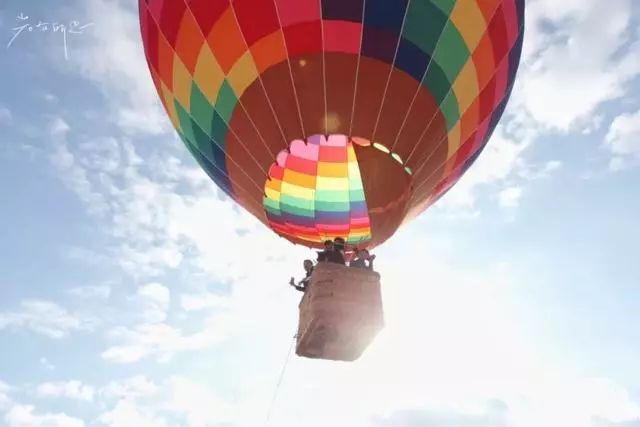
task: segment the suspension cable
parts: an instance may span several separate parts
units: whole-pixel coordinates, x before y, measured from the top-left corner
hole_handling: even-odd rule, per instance
[[[295,341],[296,343],[297,333],[293,338],[289,347],[285,361],[281,370],[279,378],[268,410],[267,415],[264,426],[268,427],[269,422],[271,417],[272,411],[275,404],[280,387],[284,377],[285,373],[292,351]]]

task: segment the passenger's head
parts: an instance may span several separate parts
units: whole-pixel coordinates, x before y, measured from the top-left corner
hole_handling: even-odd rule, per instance
[[[357,257],[365,259],[369,257],[369,253],[367,249],[358,249],[357,252]]]
[[[313,266],[313,262],[312,261],[307,259],[308,260],[304,260],[303,264],[305,271],[307,271],[311,270]]]
[[[340,237],[336,237],[334,240],[334,246],[336,250],[344,250],[345,246],[345,241],[344,239]]]
[[[333,250],[334,246],[334,242],[331,240],[328,240],[324,241],[324,246],[325,250]]]

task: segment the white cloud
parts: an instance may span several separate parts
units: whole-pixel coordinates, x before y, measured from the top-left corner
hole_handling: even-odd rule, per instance
[[[11,122],[13,116],[12,115],[11,111],[7,108],[3,106],[0,106],[0,123],[7,123]]]
[[[595,426],[598,419],[614,423],[620,423],[628,421],[637,421],[640,417],[640,405],[632,399],[627,390],[608,380],[595,378],[576,379],[562,378],[550,378],[546,376],[533,382],[526,389],[526,399],[519,399],[513,398],[509,405],[511,409],[513,422],[520,427],[532,427],[543,425],[554,427],[572,427]]]
[[[165,310],[169,304],[170,300],[170,292],[168,288],[158,283],[149,283],[149,284],[142,286],[138,289],[138,295],[143,299],[153,303],[162,306]]]
[[[142,344],[133,344],[113,346],[109,348],[101,354],[101,357],[106,360],[116,363],[123,364],[127,364],[136,362],[147,356],[153,349]],[[135,332],[131,332],[132,335]]]
[[[160,175],[155,177],[145,175],[146,167],[129,141],[108,140],[108,144],[96,143],[77,144],[72,152],[69,145],[59,145],[52,160],[59,169],[64,171],[63,177],[69,186],[83,201],[91,214],[106,222],[102,227],[105,231],[119,241],[119,248],[109,248],[117,258],[117,263],[134,277],[145,277],[161,275],[166,269],[176,268],[182,260],[181,248],[177,241],[168,238],[166,230],[168,211],[172,203],[182,198],[174,190],[181,177],[175,176],[175,166],[168,170],[169,177],[163,176],[164,170],[148,166]],[[166,163],[170,163],[172,158],[167,158]]]
[[[419,407],[396,411],[385,417],[381,417],[374,423],[374,427],[459,427],[504,427],[508,426],[533,427],[542,425],[552,427],[592,427],[635,426],[639,419],[640,406],[632,400],[627,392],[609,381],[598,379],[577,379],[541,377],[520,388],[497,392],[497,396],[485,404],[480,398],[476,403],[459,401],[445,406],[436,404],[431,407]]]
[[[209,196],[205,193],[193,198],[184,198],[176,201],[169,206],[168,228],[169,236],[176,241],[184,241],[196,250],[196,255],[194,265],[214,279],[222,281],[235,280],[248,274],[247,264],[248,260],[258,261],[266,258],[269,253],[279,253],[274,249],[286,247],[263,225],[229,200],[219,200]]]
[[[7,427],[84,427],[85,424],[83,420],[68,415],[64,413],[37,413],[35,406],[22,404],[15,401],[9,397],[9,392],[16,389],[1,381],[0,382],[0,424]],[[39,386],[36,393],[40,394],[42,390],[47,397],[58,396],[62,396],[74,398],[86,398],[90,393],[86,389],[67,386],[60,384],[56,385],[52,384]]]
[[[475,204],[481,195],[480,190],[484,189],[496,192],[496,198],[502,207],[507,207],[501,203],[511,196],[513,198],[506,203],[519,201],[526,183],[539,179],[547,178],[562,167],[562,162],[558,160],[550,160],[541,165],[532,163],[526,159],[527,150],[532,144],[536,134],[528,130],[513,130],[511,125],[506,126],[498,125],[490,141],[479,158],[446,195],[435,205],[439,209],[443,209],[448,216],[455,218],[475,218],[480,214]],[[521,190],[516,196],[516,187]],[[509,206],[515,209],[518,203]]]
[[[151,396],[155,394],[159,391],[159,386],[141,374],[128,378],[124,380],[112,381],[100,391],[106,398],[114,398],[119,399],[123,398],[132,399]]]
[[[49,93],[44,93],[43,95],[43,99],[46,100],[46,101],[54,104],[59,102],[59,98],[53,94]]]
[[[475,202],[481,190],[505,192],[504,179],[516,177],[527,180],[545,172],[532,170],[526,159],[524,150],[539,137],[551,131],[567,132],[577,130],[583,133],[592,133],[600,127],[604,116],[597,110],[607,101],[621,98],[629,94],[629,86],[634,78],[640,74],[640,40],[633,40],[632,0],[619,0],[609,3],[596,0],[568,0],[559,5],[555,0],[531,0],[527,7],[523,55],[514,90],[505,115],[481,156],[471,168],[436,206],[455,213],[461,210],[467,216],[474,217],[478,214]],[[615,155],[612,167],[618,167],[629,162],[627,158]],[[520,187],[524,187],[523,183],[516,183]]]
[[[640,419],[621,422],[620,423],[614,422],[607,420],[596,418],[593,423],[593,427],[640,427]]]
[[[171,411],[180,414],[184,416],[189,427],[204,427],[228,423],[232,423],[236,417],[235,410],[236,408],[223,399],[216,393],[208,387],[184,377],[172,377],[168,385],[169,394],[168,401],[165,406]]]
[[[613,170],[618,170],[629,164],[640,161],[640,111],[633,113],[629,113],[618,116],[613,121],[606,136],[606,145],[613,157],[609,167]]]
[[[55,369],[55,366],[45,357],[41,357],[39,361],[40,365],[44,367],[46,370],[50,370],[50,371]]]
[[[118,141],[118,149],[105,150],[103,162],[109,163],[112,156],[119,163],[119,168],[106,167],[98,174],[86,158],[95,157],[95,147],[90,144],[77,144],[72,154],[68,145],[63,146],[70,158],[69,163],[76,169],[75,175],[84,178],[71,180],[71,185],[91,209],[95,202],[85,194],[96,195],[104,202],[105,208],[93,213],[105,222],[100,227],[112,236],[117,245],[108,249],[126,272],[138,279],[161,275],[181,265],[184,253],[189,253],[189,264],[183,266],[185,272],[200,273],[201,283],[209,283],[212,279],[224,281],[254,276],[253,282],[274,276],[274,270],[265,265],[247,271],[247,258],[257,263],[277,253],[281,263],[287,253],[293,253],[294,249],[269,233],[264,226],[240,211],[231,201],[218,199],[214,185],[202,177],[203,173],[182,166],[177,159],[159,150],[144,163],[128,141]],[[205,320],[204,329],[188,332],[182,328],[165,323],[170,301],[170,291],[158,283],[141,287],[136,299],[143,305],[141,323],[113,329],[110,335],[113,344],[102,353],[103,358],[118,363],[131,363],[153,355],[164,361],[176,352],[205,348],[222,341],[230,326],[222,312]],[[211,307],[218,303],[208,296],[206,301],[197,302],[187,296],[182,301],[183,306],[192,309]]]
[[[78,157],[78,161],[81,166],[97,174],[102,173],[113,173],[118,171],[122,164],[121,153],[121,149],[120,145],[116,139],[112,137],[106,137],[102,138],[95,138],[88,141],[84,141],[77,145],[82,155]]]
[[[141,323],[113,328],[109,338],[111,343],[101,354],[104,359],[117,363],[132,363],[151,356],[165,361],[177,352],[207,348],[223,341],[228,334],[249,322],[260,322],[252,319],[258,312],[267,316],[277,294],[289,291],[282,283],[281,273],[298,264],[301,250],[279,238],[226,197],[220,198],[214,184],[209,181],[203,172],[183,166],[163,145],[156,145],[146,161],[141,160],[131,142],[117,140],[118,148],[103,151],[104,163],[117,162],[118,168],[105,167],[99,172],[90,167],[95,148],[92,144],[64,144],[64,148],[71,158],[69,162],[77,170],[76,175],[85,178],[72,180],[71,185],[91,210],[95,202],[86,193],[98,195],[106,207],[93,212],[101,222],[100,228],[111,236],[114,244],[106,250],[134,280],[144,283],[150,278],[161,275],[179,267],[182,274],[189,274],[192,293],[188,293],[179,301],[186,310],[216,309],[216,313],[206,319],[200,327],[185,328],[166,323],[168,291],[160,291],[159,285],[143,289],[137,297],[146,307],[142,311]],[[233,283],[231,300],[226,308],[224,302],[203,291],[212,282]],[[278,312],[278,316],[286,316],[286,312]],[[147,298],[157,295],[163,299]],[[266,305],[265,298],[273,301]],[[196,301],[202,295],[205,299]]]
[[[86,19],[90,22],[100,22],[93,31],[85,33],[80,46],[69,59],[77,68],[80,76],[94,82],[103,93],[111,112],[110,119],[126,132],[137,133],[159,134],[170,129],[170,125],[158,99],[146,62],[141,40],[137,7],[128,7],[121,2],[104,0],[96,0],[82,3],[86,8]]]
[[[275,305],[265,305],[265,298],[275,299],[274,289],[284,293],[290,290],[283,285],[280,272],[285,271],[287,276],[292,265],[297,265],[301,256],[300,250],[277,238],[260,223],[243,212],[228,199],[219,200],[212,184],[191,168],[186,168],[170,156],[153,156],[154,165],[142,164],[131,145],[121,141],[122,163],[118,179],[106,180],[110,184],[99,187],[108,197],[113,215],[105,217],[108,225],[101,227],[112,234],[119,246],[113,252],[126,272],[138,279],[164,274],[171,269],[180,266],[181,271],[202,284],[214,282],[233,282],[231,302],[202,291],[183,295],[180,302],[185,311],[194,311],[212,308],[216,310],[200,327],[186,329],[165,322],[165,306],[153,299],[153,310],[138,324],[121,326],[113,329],[110,335],[111,345],[101,354],[104,359],[117,363],[132,363],[151,356],[165,361],[177,352],[207,348],[223,341],[228,334],[249,322],[260,322],[252,318],[258,313],[266,312]],[[147,175],[146,165],[150,167],[154,176]],[[184,263],[182,254],[188,254],[188,262]],[[287,312],[279,312],[277,316],[285,316]],[[193,289],[204,289],[201,285]]]
[[[610,160],[609,165],[609,169],[614,172],[623,170],[629,167],[629,161],[624,157],[614,157]],[[590,176],[587,173],[586,177]]]
[[[183,376],[172,376],[160,384],[153,384],[143,377],[136,377],[107,387],[110,391],[104,394],[116,399],[113,409],[103,414],[99,419],[103,424],[111,426],[147,425],[152,426],[165,426],[167,416],[185,421],[177,424],[192,427],[204,427],[218,425],[236,425],[239,418],[238,406],[224,399],[208,385]],[[122,392],[131,387],[132,383],[136,383],[135,389],[142,389],[142,392]]]
[[[609,381],[569,377],[557,360],[548,357],[537,338],[524,333],[529,315],[526,298],[522,301],[522,285],[508,264],[469,268],[460,263],[451,264],[449,260],[459,254],[432,245],[425,230],[414,228],[391,247],[382,247],[378,253],[382,278],[386,328],[357,363],[341,364],[292,359],[274,414],[273,425],[319,427],[343,422],[347,425],[368,426],[372,416],[387,416],[404,408],[429,408],[432,414],[457,412],[456,423],[426,423],[430,417],[418,418],[425,423],[408,424],[394,423],[388,425],[407,427],[452,425],[533,427],[542,425],[552,427],[596,427],[591,420],[597,416],[616,422],[636,419],[640,406],[625,389]],[[487,417],[486,400],[495,399],[505,402],[508,412],[496,417]],[[262,383],[254,378],[250,386],[259,390]],[[313,408],[303,403],[313,394]],[[304,411],[295,412],[297,407],[304,407]],[[264,394],[268,395],[270,387],[265,387]],[[331,413],[322,410],[331,407]]]
[[[553,174],[559,171],[563,166],[563,162],[558,160],[549,160],[541,165],[537,164],[532,164],[530,163],[525,165],[518,170],[516,176],[524,180],[531,181],[542,179],[546,179],[550,178]]]
[[[34,413],[35,407],[28,405],[23,405],[15,404],[6,412],[4,419],[8,427],[84,427],[85,423],[80,419],[72,417],[62,413],[57,413],[53,414],[49,413],[41,414]]]
[[[181,306],[184,311],[196,311],[219,308],[228,308],[230,304],[230,301],[228,297],[210,293],[203,293],[199,294],[190,294],[181,296]]]
[[[226,197],[220,197],[218,192],[202,171],[182,165],[171,153],[172,149],[182,149],[176,145],[157,145],[155,150],[144,163],[130,141],[116,141],[118,148],[103,149],[98,156],[95,144],[61,144],[57,148],[52,160],[63,173],[63,179],[85,204],[90,212],[103,221],[100,227],[117,241],[117,247],[108,248],[124,271],[137,279],[157,277],[168,271],[180,267],[185,253],[190,253],[190,262],[185,267],[207,274],[209,280],[226,281],[246,275],[246,260],[256,256],[262,259],[270,253],[294,253],[293,249]],[[90,158],[100,158],[101,163],[119,165],[100,168],[90,166],[95,162]]]
[[[55,145],[54,150],[51,156],[51,161],[54,166],[59,172],[63,181],[73,190],[84,203],[90,213],[99,214],[104,214],[109,210],[104,195],[94,189],[94,186],[89,179],[87,171],[83,167],[77,163],[76,158],[65,144],[60,143]]]
[[[71,261],[80,262],[86,265],[94,265],[94,266],[108,263],[109,259],[103,252],[99,252],[85,247],[73,246],[75,247],[70,247],[63,251],[63,255]],[[91,210],[91,207],[88,208]]]
[[[0,330],[9,328],[14,329],[23,329],[55,339],[63,338],[76,331],[89,331],[93,329],[95,325],[95,319],[93,319],[70,313],[65,309],[53,302],[40,300],[23,300],[20,305],[21,307],[20,311],[8,312],[0,312]]]
[[[539,175],[539,176],[543,177],[547,177],[552,173],[562,168],[563,164],[561,161],[555,160],[551,160],[547,162],[546,162]]]
[[[436,206],[449,210],[462,209],[466,211],[474,207],[478,194],[478,189],[489,184],[500,184],[515,173],[526,169],[527,165],[523,157],[525,151],[531,143],[531,139],[524,139],[518,142],[507,134],[503,126],[498,126],[492,138],[476,162]]]
[[[471,413],[437,410],[406,410],[396,412],[387,417],[376,420],[372,427],[506,427],[509,425],[501,413],[496,414],[492,413]]]
[[[142,286],[138,289],[138,297],[142,305],[142,317],[146,323],[157,323],[162,322],[166,319],[170,304],[170,289],[158,283],[149,283],[149,284]]]
[[[111,287],[108,285],[89,285],[87,286],[75,287],[67,290],[66,292],[70,295],[80,298],[93,300],[94,299],[102,300],[110,298],[111,293]]]
[[[512,187],[508,187],[500,191],[498,195],[498,200],[501,207],[506,208],[514,208],[518,206],[522,195],[522,187],[513,186]]]
[[[497,128],[490,142],[484,150],[482,154],[467,175],[470,175],[469,180],[477,184],[488,183],[506,179],[519,167],[524,163],[522,157],[524,152],[530,145],[530,141],[525,139],[518,142],[503,131],[502,127]]]
[[[2,381],[0,381],[0,413],[9,405],[11,401],[9,397],[9,393],[11,389],[11,387],[7,384]]]
[[[162,418],[154,415],[149,411],[143,409],[130,400],[122,399],[116,405],[113,409],[100,415],[98,421],[104,425],[112,427],[123,427],[127,426],[146,427],[164,427],[168,425],[166,421]]]
[[[55,117],[49,124],[49,132],[52,136],[57,137],[65,137],[66,135],[71,129],[66,121],[60,117]]]
[[[48,382],[38,385],[36,392],[41,397],[59,398],[60,397],[78,400],[87,401],[89,402],[93,400],[95,392],[94,388],[79,381],[75,380],[64,382]]]
[[[133,363],[147,357],[156,356],[160,362],[169,360],[175,353],[179,352],[200,350],[208,348],[223,341],[228,335],[233,326],[224,314],[219,314],[209,318],[199,331],[191,333],[186,332],[182,329],[165,323],[144,323],[131,327],[118,327],[109,332],[110,339],[116,343],[108,348],[101,354],[102,358],[114,363],[124,364]]]
[[[629,83],[640,71],[640,43],[629,44],[631,34],[632,14],[632,0],[619,0],[612,2],[603,2],[599,0],[575,0],[559,2],[552,0],[540,0],[527,3],[527,18],[523,60],[523,64],[520,69],[513,101],[527,115],[545,128],[567,131],[573,128],[594,128],[591,118],[602,103],[625,95]]]
[[[124,240],[120,250],[120,254],[119,264],[127,273],[135,277],[156,277],[162,275],[167,269],[175,269],[181,264],[183,257],[180,247],[175,241],[165,240],[160,244],[147,246],[140,241],[136,242],[130,239]],[[142,229],[138,231],[140,235],[145,234],[150,235],[150,230]]]

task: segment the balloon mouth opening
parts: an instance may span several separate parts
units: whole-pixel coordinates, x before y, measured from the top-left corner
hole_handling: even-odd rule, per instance
[[[341,134],[318,135],[292,141],[287,149],[280,151],[269,169],[264,188],[263,205],[268,223],[274,232],[293,242],[321,249],[325,240],[341,237],[345,240],[348,249],[370,246],[373,236],[372,214],[378,214],[387,209],[389,204],[405,203],[408,198],[406,182],[410,180],[411,169],[404,165],[400,156],[381,143],[358,137],[351,137]],[[384,167],[386,171],[392,168],[395,175],[401,174],[402,188],[383,189],[381,196],[377,186],[388,187],[375,178],[373,186],[367,184],[372,179],[362,175],[371,175],[376,167]]]

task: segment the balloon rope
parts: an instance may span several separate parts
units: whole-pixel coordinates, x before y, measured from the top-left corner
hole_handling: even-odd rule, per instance
[[[384,107],[388,90],[390,85],[392,75],[401,43],[403,33],[409,9],[410,9],[412,0],[408,0],[405,9],[401,26],[399,31],[394,54],[392,61],[390,65],[383,94],[380,103],[376,120],[372,134],[372,138],[371,141],[377,141],[376,135]],[[388,145],[386,141],[382,143],[388,146]],[[363,23],[364,26],[364,20]]]
[[[358,52],[355,75],[353,96],[351,112],[350,117],[350,121],[348,137],[353,137],[353,128],[355,112],[356,104],[356,99],[358,91],[358,81],[360,69],[361,55],[363,45],[364,35],[364,27],[366,7],[366,0],[363,0],[363,5],[361,21],[363,24],[360,33],[360,47]]]
[[[280,30],[282,40],[282,44],[285,48],[286,52],[286,56],[287,66],[289,74],[289,79],[291,83],[293,96],[296,102],[297,113],[301,131],[302,132],[300,136],[306,139],[307,136],[305,130],[297,91],[296,86],[293,75],[293,72],[291,64],[291,59],[289,55],[289,48],[287,44],[286,39],[282,30],[283,26],[278,5],[278,2],[274,0],[274,4]],[[288,143],[284,148],[289,148]]]
[[[292,351],[294,343],[296,342],[297,334],[295,334],[290,344],[289,349],[278,380],[268,411],[264,426],[267,427],[271,418],[272,410],[275,404],[280,387],[284,377],[285,373]]]

